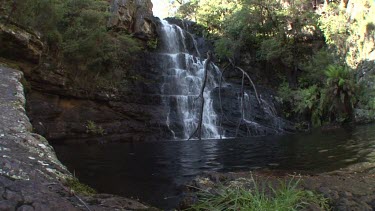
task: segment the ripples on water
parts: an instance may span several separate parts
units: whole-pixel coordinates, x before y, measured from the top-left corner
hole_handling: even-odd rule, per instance
[[[202,172],[207,171],[218,171],[222,172],[251,170],[261,168],[279,169],[294,171],[305,171],[322,172],[334,170],[345,167],[351,164],[366,161],[375,161],[375,125],[368,125],[354,128],[340,129],[323,133],[319,131],[308,134],[302,134],[285,136],[253,138],[226,140],[184,141],[126,144],[96,144],[58,145],[54,146],[60,160],[83,182],[103,192],[138,198],[152,205],[163,208],[170,208],[176,206],[180,186]]]

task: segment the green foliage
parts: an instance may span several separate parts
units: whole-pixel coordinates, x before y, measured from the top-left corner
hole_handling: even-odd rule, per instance
[[[319,19],[319,25],[323,32],[327,43],[330,47],[332,51],[338,55],[342,61],[346,63],[350,68],[355,69],[360,62],[366,59],[369,53],[373,50],[374,42],[370,37],[374,35],[374,27],[372,27],[375,22],[373,17],[375,16],[375,2],[371,0],[351,0],[348,6],[350,8],[343,8],[337,3],[332,3],[327,7],[326,7],[323,15]]]
[[[303,113],[306,111],[310,111],[314,109],[312,108],[316,108],[319,101],[320,95],[318,88],[316,85],[313,85],[307,88],[298,90],[294,96],[296,101],[297,101],[296,107],[294,109],[295,112],[299,113]]]
[[[6,13],[6,18],[14,21],[26,27],[29,27],[38,31],[42,33],[46,33],[56,28],[56,24],[58,20],[62,18],[62,11],[59,7],[61,4],[61,0],[27,0],[19,1],[5,0],[4,4],[6,8],[5,15]]]
[[[278,96],[281,97],[281,101],[284,102],[286,101],[284,100],[287,100],[292,99],[294,95],[293,90],[289,87],[288,83],[284,82],[279,86],[278,92]]]
[[[293,68],[308,60],[312,52],[311,46],[305,43],[306,39],[316,35],[317,28],[317,16],[311,11],[303,9],[303,5],[307,5],[307,0],[300,0],[294,1],[293,5],[289,7],[285,7],[279,1],[271,0],[258,0],[228,1],[207,0],[203,1],[191,1],[181,6],[178,13],[179,17],[193,20],[205,26],[208,30],[219,38],[215,43],[215,50],[219,58],[228,58],[235,59],[243,50],[251,53],[257,61],[264,61],[271,62],[275,60],[281,61],[283,65],[289,68]]]
[[[65,180],[66,184],[64,184],[75,192],[81,194],[89,196],[93,195],[97,193],[94,189],[86,185],[87,184],[80,183],[78,179],[76,178],[69,178]]]
[[[322,97],[323,93],[321,93],[321,89],[316,85],[313,85],[306,88],[301,88],[294,90],[290,89],[288,83],[283,83],[279,88],[278,95],[283,99],[283,103],[288,103],[290,106],[289,110],[296,114],[307,116],[313,126],[318,126],[322,125],[323,113],[324,108],[323,101],[324,97]]]
[[[358,100],[358,96],[362,95],[360,87],[356,84],[353,73],[348,67],[337,65],[328,65],[323,74],[319,73],[320,83],[315,83],[312,81],[308,84],[295,90],[290,89],[284,82],[279,88],[279,95],[283,100],[291,105],[292,111],[296,114],[303,115],[309,119],[313,126],[319,126],[326,122],[332,122],[332,121],[340,123],[346,121],[350,121],[352,117],[354,105]]]
[[[209,32],[214,33],[218,33],[220,34],[223,22],[228,17],[241,5],[239,0],[191,0],[181,6],[177,12],[176,16],[180,18],[192,20],[206,27]]]
[[[361,109],[371,110],[375,111],[375,88],[372,82],[373,81],[375,81],[375,76],[373,75],[366,79],[371,83],[367,83],[365,80],[358,84],[360,93],[355,96],[358,96],[358,101],[360,105],[358,107],[363,108]]]
[[[327,77],[326,84],[327,82],[326,93],[326,97],[333,103],[329,109],[330,112],[335,114],[336,118],[347,119],[351,117],[353,111],[354,104],[357,99],[355,95],[359,88],[354,80],[354,76],[351,70],[347,67],[334,65],[330,65],[325,72]]]
[[[272,75],[281,75],[281,79],[288,78],[289,85],[295,89],[290,89],[286,84],[280,85],[279,92],[284,102],[289,106],[287,114],[291,116],[309,120],[312,124],[317,126],[332,121],[338,122],[352,120],[354,106],[359,105],[366,108],[374,108],[375,96],[371,94],[373,89],[367,86],[360,88],[354,77],[358,65],[369,59],[373,62],[373,54],[375,30],[375,2],[371,0],[352,0],[345,8],[341,1],[328,1],[326,6],[314,11],[310,6],[312,1],[306,0],[283,1],[269,0],[248,0],[234,1],[229,5],[227,1],[211,0],[193,0],[181,6],[178,12],[181,18],[186,18],[204,25],[216,37],[215,48],[216,53],[220,59],[230,58],[233,62],[241,58],[243,54],[250,55],[253,63],[264,64],[265,73]],[[226,9],[222,5],[228,5]]]
[[[335,63],[335,56],[326,49],[324,48],[316,52],[309,60],[302,64],[304,70],[304,74],[299,78],[299,83],[300,87],[304,87],[309,86],[315,84],[320,86],[320,87],[324,86],[325,78],[324,70],[326,70],[328,66],[334,63]]]
[[[59,23],[59,30],[62,34],[63,39],[62,50],[65,60],[71,64],[75,65],[77,69],[84,71],[88,70],[97,72],[109,69],[112,61],[112,56],[115,46],[109,33],[107,33],[106,24],[108,14],[106,11],[108,5],[105,1],[87,0],[78,1],[74,0],[64,1],[62,8],[69,12],[64,13],[63,19]]]
[[[107,30],[106,26],[109,15],[108,8],[108,1],[104,0],[35,0],[12,1],[7,0],[3,9],[8,13],[9,19],[23,26],[27,26],[40,32],[44,40],[48,43],[50,52],[61,60],[73,82],[73,85],[80,88],[96,88],[100,85],[102,88],[115,86],[121,83],[122,80],[126,80],[129,64],[133,63],[133,58],[141,49],[141,43],[129,35],[121,32],[116,33]]]
[[[219,58],[233,58],[234,56],[233,48],[233,44],[231,40],[226,38],[223,38],[215,42],[215,51]]]
[[[257,183],[253,180],[253,188],[246,188],[245,186],[236,184],[225,186],[222,185],[215,189],[214,193],[203,191],[198,194],[199,201],[187,210],[231,210],[235,211],[242,210],[247,211],[270,210],[288,211],[291,210],[304,210],[311,204],[316,205],[321,210],[329,210],[329,208],[327,200],[321,196],[307,190],[301,190],[297,188],[299,181],[279,181],[279,186],[275,188],[270,185],[267,190],[259,188]]]
[[[178,10],[176,15],[178,18],[187,19],[195,21],[197,21],[197,12],[199,8],[198,3],[200,1],[196,0],[193,0],[189,1],[180,6]]]
[[[93,121],[89,121],[91,120],[87,121],[86,128],[86,133],[92,134],[99,135],[103,136],[105,134],[105,130],[100,126],[98,125]]]

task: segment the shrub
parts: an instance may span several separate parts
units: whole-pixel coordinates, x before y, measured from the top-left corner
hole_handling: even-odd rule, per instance
[[[100,126],[99,126],[93,121],[87,121],[86,130],[86,132],[92,134],[99,135],[103,136],[105,134],[105,130]]]

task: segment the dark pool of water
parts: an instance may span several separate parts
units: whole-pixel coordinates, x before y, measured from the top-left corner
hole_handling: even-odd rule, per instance
[[[328,132],[317,131],[313,133],[272,137],[253,138],[225,140],[183,141],[155,142],[151,143],[95,144],[55,145],[54,147],[60,160],[83,182],[102,192],[116,194],[139,199],[157,207],[167,209],[176,206],[180,195],[181,186],[188,181],[205,171],[217,171],[224,172],[250,170],[258,168],[265,168],[295,171],[308,171],[321,172],[334,170],[345,167],[351,164],[374,159],[375,143],[375,125],[367,125],[354,128],[340,129]]]

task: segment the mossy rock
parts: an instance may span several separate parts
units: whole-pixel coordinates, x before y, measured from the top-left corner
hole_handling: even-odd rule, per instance
[[[65,185],[71,189],[75,192],[79,194],[81,194],[89,196],[96,194],[97,192],[96,190],[92,188],[87,185],[80,182],[79,181],[77,178],[69,178],[65,180]]]

